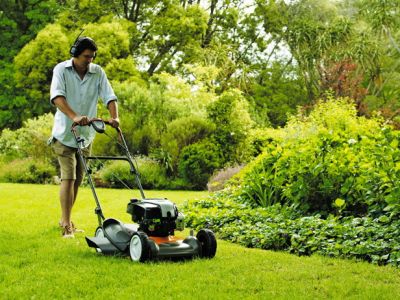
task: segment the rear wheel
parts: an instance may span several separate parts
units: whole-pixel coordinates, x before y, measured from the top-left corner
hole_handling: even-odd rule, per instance
[[[141,232],[135,232],[132,237],[130,241],[129,248],[129,254],[133,262],[144,262],[150,259],[150,249],[147,235],[145,233]]]
[[[200,244],[200,254],[199,256],[203,258],[212,258],[215,256],[217,247],[216,239],[214,234],[212,230],[206,229],[201,229],[197,234],[197,238]]]

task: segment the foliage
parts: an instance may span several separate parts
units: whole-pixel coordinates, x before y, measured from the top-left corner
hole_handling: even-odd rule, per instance
[[[29,109],[24,110],[23,116],[14,116],[17,118],[19,117],[24,120],[30,117],[34,117],[49,112],[51,107],[49,101],[49,86],[52,76],[52,71],[55,65],[68,55],[68,50],[65,46],[69,42],[62,28],[58,25],[49,25],[38,34],[36,38],[28,43],[19,53],[15,58],[15,64],[16,74],[15,72],[16,87],[21,91],[21,95],[29,106]]]
[[[0,58],[10,62],[17,52],[21,49],[23,45],[29,41],[47,24],[53,21],[59,9],[57,2],[53,0],[41,1],[37,1],[23,0],[18,2],[7,0],[3,0],[0,4]]]
[[[122,82],[128,80],[133,81],[133,80],[137,81],[141,81],[141,76],[135,65],[134,60],[131,56],[126,57],[118,59],[113,57],[107,64],[104,69],[106,73],[108,78],[111,82],[116,81]]]
[[[55,156],[51,148],[46,144],[51,134],[51,128],[53,121],[53,115],[49,113],[33,119],[28,119],[20,129],[14,131],[7,129],[3,130],[0,136],[0,149],[3,162],[0,173],[0,181],[4,182],[27,183],[49,183],[53,182],[53,176],[56,175]]]
[[[246,135],[254,123],[248,111],[248,103],[238,90],[229,90],[220,95],[217,100],[213,102],[207,107],[208,117],[216,126],[219,129],[213,134],[213,138],[220,150],[222,161],[222,165],[228,162],[233,162],[240,163],[243,159],[243,153],[246,148],[244,142]]]
[[[200,142],[192,144],[183,148],[180,157],[178,166],[180,175],[186,180],[191,183],[194,189],[205,189],[209,178],[215,170],[221,167],[220,150],[214,141],[206,139]]]
[[[277,60],[270,65],[261,70],[255,81],[251,84],[251,88],[247,92],[250,104],[250,111],[253,119],[261,126],[272,126],[276,127],[285,125],[289,115],[295,114],[297,106],[304,105],[310,102],[307,97],[301,77],[296,74],[296,68],[289,66],[286,62]]]
[[[176,153],[176,148],[172,149],[166,143],[164,136],[173,134],[175,138],[178,134],[174,128],[183,122],[178,119],[186,120],[193,124],[193,126],[184,127],[180,126],[180,129],[190,130],[191,127],[190,133],[179,133],[183,140],[185,135],[189,140],[181,141],[184,143],[203,137],[211,128],[207,121],[203,121],[206,116],[206,106],[213,101],[215,94],[204,92],[203,90],[191,91],[191,86],[178,77],[164,73],[153,77],[155,78],[147,85],[140,80],[134,81],[127,81],[120,83],[114,83],[115,92],[117,93],[120,101],[121,114],[121,121],[124,127],[125,132],[128,133],[127,141],[132,152],[139,152],[140,154],[147,155],[157,149],[162,145],[174,157],[180,153]]]
[[[137,165],[136,167],[139,173],[139,178],[144,189],[168,189],[172,190],[181,189],[186,189],[189,187],[188,183],[179,179],[167,178],[166,172],[165,168],[153,160],[145,157],[136,158]],[[137,188],[137,185],[135,175],[130,173],[130,166],[125,162],[120,162],[116,161],[105,165],[100,171],[98,175],[96,175],[97,181],[99,185],[115,188]]]
[[[0,182],[23,183],[36,183],[40,184],[53,182],[53,178],[56,174],[56,170],[53,165],[48,162],[43,162],[45,161],[29,158],[24,159],[16,159],[2,165],[0,172]]]
[[[46,143],[51,135],[51,131],[53,123],[53,115],[49,113],[36,118],[25,121],[23,127],[14,131],[7,129],[3,130],[0,136],[0,150],[3,157],[16,158],[21,158],[32,157],[41,161],[51,161],[54,157],[52,150]]]
[[[215,129],[215,125],[211,123],[207,120],[203,118],[195,116],[188,117],[184,117],[174,120],[168,124],[165,132],[162,136],[160,141],[162,150],[167,152],[171,157],[171,168],[170,166],[172,172],[176,171],[179,156],[183,148],[191,144],[198,142],[203,139],[208,137]]]
[[[354,257],[382,264],[390,263],[396,265],[400,264],[398,248],[398,226],[396,218],[392,219],[386,216],[375,219],[370,217],[356,218],[349,217],[341,219],[331,217],[325,220],[318,216],[302,217],[296,209],[276,205],[266,208],[253,208],[227,200],[228,195],[217,195],[214,200],[194,202],[186,208],[188,210],[189,224],[196,228],[207,226],[219,232],[221,237],[251,247],[287,251],[301,255],[309,255],[313,253],[319,253],[324,255],[349,258]]]
[[[303,80],[308,93],[309,100],[312,100],[319,96],[320,92],[318,81],[320,77],[318,73],[318,67],[324,65],[324,61],[334,56],[336,58],[343,55],[342,50],[351,36],[352,29],[350,19],[340,17],[336,11],[337,8],[328,1],[303,0],[290,3],[283,1],[258,2],[257,10],[263,17],[263,24],[266,31],[272,34],[274,38],[278,43],[282,41],[288,46],[293,57],[299,65]]]
[[[130,53],[129,48],[130,45],[129,40],[129,31],[132,30],[132,24],[125,20],[114,19],[110,21],[108,19],[93,23],[89,23],[85,25],[85,35],[90,36],[96,43],[98,47],[95,62],[104,68],[106,68],[110,62],[116,65],[120,65],[128,61],[127,59]],[[131,62],[128,62],[123,74],[118,74],[123,78],[122,76],[134,75],[138,74]],[[80,31],[77,30],[73,35],[70,35],[71,45]],[[110,75],[117,76],[114,72]]]
[[[308,116],[301,113],[297,117],[293,117],[285,128],[278,130],[282,133],[266,147],[264,152],[246,167],[241,175],[243,180],[238,183],[237,197],[246,202],[255,202],[264,207],[278,203],[299,206],[303,211],[318,212],[322,214],[333,213],[337,210],[334,204],[337,199],[345,199],[344,214],[364,214],[368,211],[381,211],[385,208],[398,212],[399,184],[398,166],[400,158],[398,146],[399,134],[376,119],[367,119],[357,116],[354,104],[344,99],[340,100],[331,99],[325,102],[320,102]]]
[[[377,264],[389,264],[400,267],[400,255],[399,222],[397,217],[392,218],[384,215],[377,218],[369,217],[356,218],[352,217],[339,218],[331,216],[323,220],[320,215],[308,216],[302,216],[297,209],[278,204],[265,208],[255,208],[230,200],[230,191],[226,191],[206,200],[194,201],[190,202],[184,209],[188,225],[197,229],[206,226],[217,232],[221,238],[249,247],[273,250],[281,250],[300,255],[319,254],[332,257],[353,258],[364,260]]]
[[[12,63],[8,63],[4,61],[0,61],[0,68],[1,70],[0,75],[0,129],[5,128],[16,129],[20,127],[22,122],[21,118],[17,116],[22,116],[27,105],[27,101],[24,97],[18,96],[19,93],[14,92],[17,90],[15,86],[14,73],[14,66]],[[14,101],[10,101],[11,98]]]

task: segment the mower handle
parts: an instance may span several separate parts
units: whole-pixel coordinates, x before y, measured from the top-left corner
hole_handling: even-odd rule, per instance
[[[104,133],[104,129],[97,127],[95,122],[99,121],[107,125],[111,126],[110,122],[101,118],[91,118],[93,119],[89,119],[89,121],[87,125],[81,125],[77,123],[74,122],[71,127],[71,131],[76,132],[76,127],[79,126],[93,126],[93,127],[96,131],[100,133]],[[114,129],[116,129],[118,133],[122,133],[122,132],[119,126]]]

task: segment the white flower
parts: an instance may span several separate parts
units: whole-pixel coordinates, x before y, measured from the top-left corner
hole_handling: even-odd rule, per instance
[[[348,142],[348,144],[353,145],[351,144],[355,144],[358,142],[354,139],[349,139]]]

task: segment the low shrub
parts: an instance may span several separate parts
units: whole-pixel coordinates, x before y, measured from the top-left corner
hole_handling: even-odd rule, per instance
[[[139,173],[139,178],[144,189],[169,189],[173,190],[180,189],[190,189],[191,186],[183,179],[168,178],[166,174],[166,170],[159,164],[155,161],[146,157],[141,157],[136,159],[136,167]],[[95,175],[97,185],[116,188],[137,188],[135,175],[130,173],[130,168],[128,162],[114,161],[107,164]]]
[[[217,168],[221,167],[221,164],[219,152],[219,148],[212,142],[208,140],[203,141],[198,143],[192,144],[186,147],[182,150],[179,162],[179,172],[183,178],[187,181],[196,189],[205,189],[209,178]]]
[[[178,159],[182,149],[187,146],[208,137],[215,129],[215,125],[205,119],[195,115],[191,115],[191,116],[179,118],[167,124],[167,130],[161,137],[161,148],[163,152],[167,152],[170,157],[170,166],[171,172],[177,174],[176,170],[178,162]]]
[[[56,170],[54,166],[47,162],[36,160],[32,158],[28,158],[24,159],[16,159],[10,162],[3,164],[0,170],[0,181],[4,182],[19,183],[37,183],[41,184],[46,183],[51,183],[53,180],[53,178],[56,174]]]
[[[125,188],[127,187],[132,188],[136,187],[135,175],[130,173],[130,167],[128,163],[124,161],[114,161],[109,163],[108,163],[100,170],[98,175],[105,184],[107,187],[107,185],[114,188]],[[141,158],[137,160],[137,164],[136,168],[138,169],[140,175],[139,175],[143,188],[157,188],[162,185],[165,178],[163,170],[156,164],[158,163],[145,159]]]
[[[51,135],[51,130],[53,123],[53,115],[50,113],[35,118],[26,120],[21,128],[13,131],[5,128],[1,133],[0,138],[0,147],[1,155],[13,158],[18,158],[22,159],[28,157],[34,157],[35,159],[44,161],[55,157],[55,156],[51,148],[47,145],[47,141]]]

